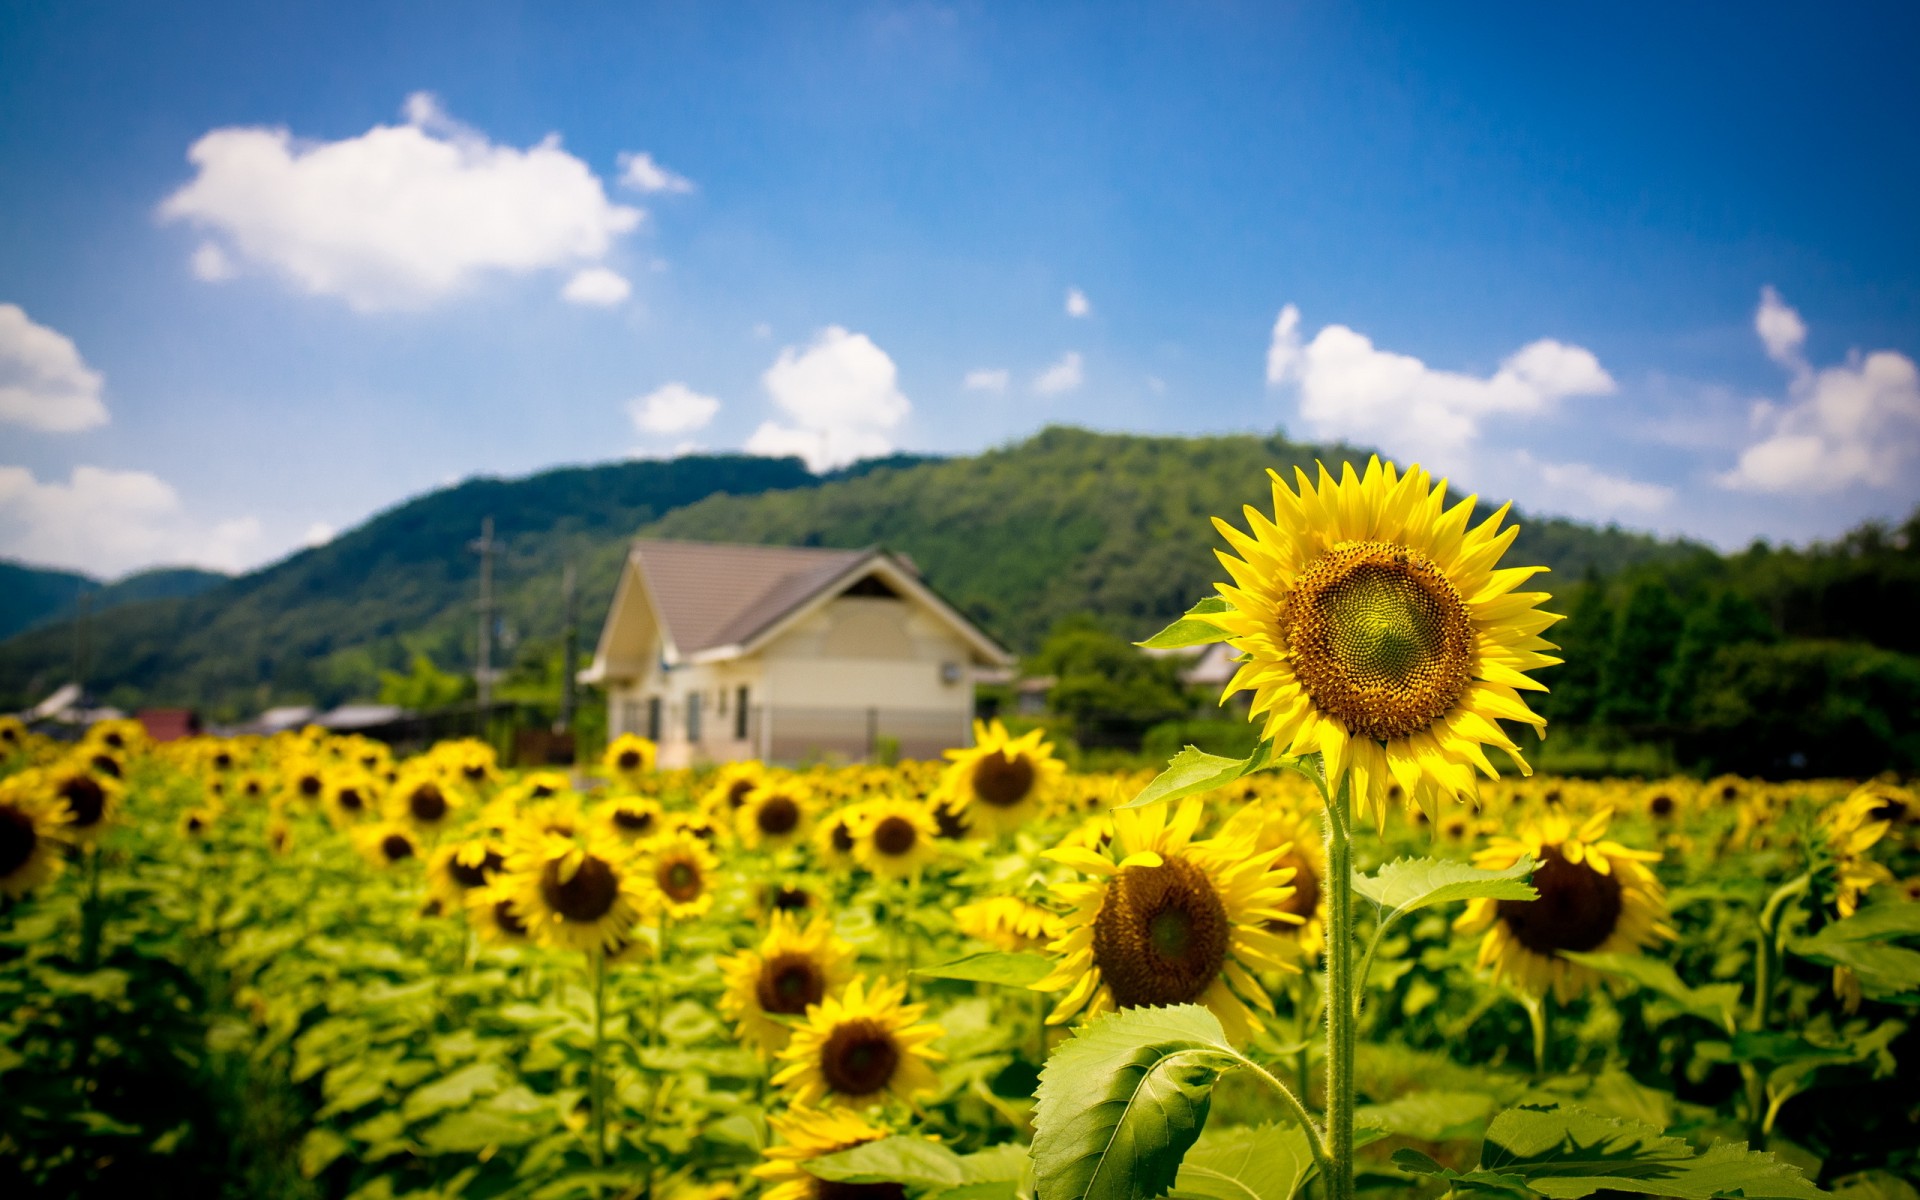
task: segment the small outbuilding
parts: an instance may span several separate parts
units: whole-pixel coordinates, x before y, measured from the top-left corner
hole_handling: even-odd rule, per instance
[[[663,767],[750,759],[790,763],[824,755],[870,760],[888,746],[909,758],[928,758],[969,743],[976,672],[1009,666],[1014,657],[927,586],[907,558],[876,547],[858,550],[717,544],[644,539],[633,542],[591,664],[579,677],[607,690],[610,736],[633,732],[657,742]]]

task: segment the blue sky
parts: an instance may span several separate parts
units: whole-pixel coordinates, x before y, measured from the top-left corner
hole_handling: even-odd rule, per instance
[[[329,5],[13,5],[0,26],[0,554],[113,574],[162,561],[251,567],[447,480],[696,447],[800,452],[822,464],[885,449],[968,453],[1059,422],[1151,432],[1271,431],[1372,443],[1524,508],[1738,543],[1827,537],[1868,516],[1903,517],[1920,498],[1920,224],[1912,219],[1920,145],[1920,20],[1912,6],[1456,8],[1244,5]]]

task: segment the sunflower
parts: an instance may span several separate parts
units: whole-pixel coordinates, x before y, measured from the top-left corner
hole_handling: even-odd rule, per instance
[[[1285,940],[1266,929],[1269,922],[1298,923],[1301,919],[1284,908],[1294,893],[1289,872],[1277,866],[1282,850],[1258,851],[1249,828],[1200,843],[1192,840],[1204,812],[1198,796],[1182,802],[1114,812],[1116,838],[1107,855],[1066,846],[1044,854],[1095,878],[1053,885],[1054,896],[1074,907],[1060,919],[1050,951],[1061,958],[1053,973],[1031,986],[1037,991],[1067,991],[1046,1020],[1062,1024],[1084,1009],[1089,1018],[1112,1009],[1199,1003],[1210,1008],[1236,1043],[1261,1026],[1248,1004],[1271,1013],[1272,1003],[1250,969],[1297,970]]]
[[[460,779],[466,786],[477,789],[485,789],[498,782],[499,776],[496,753],[490,745],[477,739],[468,738],[436,744],[428,756],[435,765]]]
[[[610,777],[631,787],[646,778],[655,768],[658,753],[656,744],[648,739],[629,732],[614,739],[607,748],[602,759],[602,765]]]
[[[326,775],[325,803],[328,816],[337,826],[346,827],[366,821],[374,816],[378,787],[371,775],[354,768],[339,768]]]
[[[827,919],[818,915],[802,930],[792,913],[775,912],[769,931],[756,950],[746,950],[718,962],[727,986],[720,1000],[721,1013],[735,1022],[738,1039],[752,1044],[763,1055],[773,1055],[786,1047],[791,1033],[785,1018],[798,1018],[847,981],[853,960],[853,949],[834,935]]]
[[[816,1109],[797,1107],[782,1115],[768,1117],[768,1124],[781,1142],[764,1150],[766,1161],[752,1169],[752,1174],[766,1183],[763,1200],[905,1200],[905,1187],[899,1184],[851,1184],[825,1181],[804,1170],[808,1161],[888,1137],[892,1131],[845,1109]]]
[[[948,814],[964,818],[972,828],[997,836],[1017,830],[1043,811],[1067,768],[1053,756],[1051,744],[1044,741],[1044,730],[1037,728],[1015,739],[998,719],[988,722],[974,721],[974,747],[944,752],[950,763],[941,784]]]
[[[535,940],[545,945],[582,950],[611,949],[630,933],[646,906],[641,873],[634,866],[625,847],[593,829],[571,837],[532,828],[520,831],[505,860],[500,882]]]
[[[1009,953],[1042,950],[1053,936],[1050,929],[1054,915],[1048,910],[1015,897],[995,897],[958,907],[952,913],[957,928],[963,933]]]
[[[927,1045],[945,1033],[939,1026],[919,1023],[926,1006],[905,1003],[906,985],[878,981],[868,988],[863,979],[855,979],[840,993],[809,1007],[778,1059],[784,1064],[772,1078],[773,1085],[789,1089],[794,1106],[825,1104],[870,1107],[890,1097],[905,1101],[934,1090],[937,1083],[930,1064],[944,1057]]]
[[[400,822],[380,822],[362,825],[352,830],[352,838],[357,849],[367,861],[375,866],[385,868],[394,867],[419,859],[421,851],[417,836]]]
[[[1655,824],[1670,825],[1685,814],[1697,784],[1678,778],[1661,781],[1641,789],[1638,797],[1639,809]]]
[[[713,782],[702,797],[702,808],[717,820],[730,822],[747,797],[767,776],[766,768],[756,761],[749,760],[725,764],[716,772]]]
[[[1885,807],[1884,786],[1871,782],[1854,789],[1846,798],[1825,808],[1819,819],[1819,827],[1831,868],[1831,876],[1822,873],[1823,892],[1830,891],[1837,912],[1843,919],[1857,913],[1861,897],[1876,884],[1890,884],[1895,879],[1888,868],[1871,857],[1870,851],[1890,830],[1890,820],[1879,815]]]
[[[528,924],[522,916],[510,891],[503,880],[497,879],[487,885],[470,890],[466,895],[465,906],[470,926],[482,941],[494,946],[517,946],[530,944],[531,932]]]
[[[185,839],[197,841],[205,837],[220,820],[223,812],[215,805],[197,805],[189,808],[181,814],[177,826],[179,834]]]
[[[327,769],[319,759],[302,755],[287,759],[281,766],[281,797],[294,799],[311,806],[320,804],[328,791]]]
[[[101,747],[118,756],[128,756],[142,753],[151,748],[152,742],[143,724],[137,718],[117,718],[98,722],[89,727],[83,740],[83,745]]]
[[[862,804],[852,819],[853,855],[860,864],[875,875],[898,879],[916,877],[940,855],[936,842],[939,829],[924,803],[902,799],[878,799]]]
[[[1498,837],[1473,857],[1476,867],[1501,870],[1530,855],[1539,865],[1530,881],[1539,894],[1535,901],[1473,899],[1454,926],[1465,933],[1485,928],[1478,964],[1492,967],[1495,976],[1536,997],[1550,991],[1564,1004],[1601,979],[1597,972],[1561,957],[1561,951],[1633,954],[1675,934],[1666,924],[1665,892],[1645,864],[1661,859],[1657,852],[1637,851],[1605,838],[1613,810],[1603,808],[1576,829],[1570,816],[1558,811],[1525,823],[1516,835]]]
[[[390,819],[401,822],[421,833],[436,833],[449,826],[454,815],[463,805],[463,800],[456,788],[427,765],[408,768],[387,792],[386,809]]]
[[[1417,465],[1403,475],[1374,457],[1361,477],[1346,463],[1338,482],[1321,466],[1317,490],[1297,468],[1298,493],[1271,471],[1274,520],[1248,506],[1250,535],[1217,518],[1214,525],[1240,557],[1218,553],[1234,582],[1216,586],[1228,609],[1204,618],[1225,632],[1243,661],[1221,698],[1251,691],[1251,715],[1278,752],[1299,756],[1320,751],[1330,785],[1350,776],[1358,809],[1386,819],[1385,792],[1392,781],[1431,815],[1439,796],[1471,797],[1477,790],[1472,768],[1499,777],[1483,748],[1494,746],[1510,754],[1524,775],[1532,772],[1499,720],[1523,721],[1544,736],[1545,721],[1519,698],[1519,689],[1546,690],[1524,672],[1557,663],[1541,633],[1560,617],[1537,609],[1547,594],[1513,590],[1542,568],[1495,568],[1519,527],[1500,529],[1507,507],[1469,530],[1475,497],[1444,508],[1445,483],[1435,486]]]
[[[491,840],[481,837],[441,845],[429,858],[427,876],[429,891],[450,911],[465,905],[472,892],[488,885],[504,866],[504,854]]]
[[[609,832],[622,840],[632,843],[643,842],[662,833],[666,826],[665,812],[657,801],[645,797],[632,795],[619,795],[610,798],[595,807],[593,814]]]
[[[66,810],[61,836],[69,841],[85,845],[92,845],[112,826],[117,816],[123,788],[117,779],[94,773],[84,761],[71,759],[46,773],[44,783],[50,798]]]
[[[754,849],[781,849],[805,839],[813,799],[808,789],[797,780],[765,780],[750,792],[735,816],[736,830],[743,844]]]
[[[17,899],[54,878],[64,867],[59,851],[67,812],[39,787],[34,772],[28,771],[0,780],[0,893]]]
[[[650,901],[668,919],[685,920],[703,915],[712,905],[713,875],[719,863],[703,841],[685,832],[674,832],[654,842],[647,851],[639,873],[646,879]]]
[[[1324,948],[1327,913],[1325,890],[1321,884],[1326,874],[1324,845],[1317,820],[1293,799],[1271,799],[1248,804],[1233,815],[1221,831],[1226,840],[1249,834],[1256,851],[1278,853],[1273,867],[1281,871],[1291,871],[1291,894],[1277,904],[1285,918],[1266,921],[1265,928],[1285,941],[1301,956],[1310,961]],[[1446,818],[1465,823],[1465,816],[1455,813]]]
[[[855,827],[863,805],[856,803],[842,807],[817,823],[811,840],[817,863],[828,870],[848,872],[858,863],[855,854],[856,837]]]
[[[25,751],[30,736],[24,723],[17,718],[10,715],[0,715],[0,759],[10,758]]]

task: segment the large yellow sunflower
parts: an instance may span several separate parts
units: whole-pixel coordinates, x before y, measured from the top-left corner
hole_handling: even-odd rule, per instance
[[[869,1107],[892,1097],[904,1101],[934,1090],[937,1082],[930,1065],[944,1057],[928,1045],[945,1033],[939,1026],[919,1023],[926,1006],[905,1003],[906,985],[878,981],[868,988],[863,979],[854,979],[840,995],[832,995],[808,1009],[779,1058],[783,1065],[771,1082],[788,1090],[796,1107],[824,1104]]]
[[[1473,857],[1476,867],[1501,870],[1530,855],[1540,864],[1530,880],[1540,896],[1532,901],[1474,899],[1455,924],[1463,932],[1486,929],[1478,960],[1499,978],[1530,994],[1541,995],[1549,991],[1565,1003],[1601,979],[1597,973],[1560,956],[1561,951],[1632,954],[1675,934],[1667,925],[1664,890],[1645,864],[1661,859],[1657,852],[1634,850],[1605,838],[1613,810],[1603,808],[1576,829],[1570,817],[1558,811],[1525,823],[1516,835],[1497,837]]]
[[[1083,1010],[1089,1018],[1112,1009],[1200,1003],[1214,1012],[1232,1040],[1242,1041],[1260,1024],[1248,1005],[1271,1013],[1272,1003],[1250,969],[1297,970],[1286,940],[1268,931],[1268,922],[1298,923],[1300,918],[1286,910],[1291,872],[1277,866],[1282,849],[1256,850],[1251,828],[1199,843],[1192,840],[1204,811],[1200,798],[1114,812],[1115,838],[1106,855],[1078,847],[1058,847],[1045,854],[1094,878],[1053,885],[1053,894],[1073,907],[1061,918],[1049,950],[1061,958],[1054,972],[1033,985],[1034,990],[1067,992],[1046,1020],[1061,1024]]]
[[[627,936],[646,907],[643,876],[630,862],[625,848],[597,830],[584,830],[572,837],[530,828],[520,833],[507,855],[500,882],[534,939],[546,945],[585,950],[611,950]]]
[[[849,978],[854,955],[851,947],[833,935],[829,920],[817,915],[803,930],[792,913],[774,912],[769,931],[757,947],[719,960],[727,987],[719,1002],[722,1013],[736,1023],[737,1036],[767,1056],[786,1048],[791,1032],[787,1018],[799,1018]]]
[[[891,1200],[905,1195],[905,1189],[898,1184],[858,1185],[825,1181],[805,1171],[806,1162],[887,1137],[891,1131],[845,1109],[815,1109],[795,1107],[783,1115],[768,1117],[768,1124],[781,1140],[764,1151],[766,1161],[752,1169],[752,1174],[768,1185],[762,1200]]]
[[[1229,609],[1204,618],[1225,631],[1244,660],[1222,696],[1252,691],[1251,714],[1280,754],[1322,753],[1330,784],[1351,773],[1356,807],[1384,818],[1386,788],[1394,781],[1431,816],[1439,796],[1466,797],[1476,793],[1473,767],[1497,779],[1483,747],[1499,747],[1528,774],[1530,769],[1499,720],[1523,721],[1544,735],[1545,721],[1520,699],[1519,690],[1546,690],[1525,672],[1559,662],[1540,634],[1559,618],[1537,608],[1547,594],[1514,590],[1542,568],[1496,568],[1519,527],[1500,529],[1507,507],[1469,529],[1475,497],[1446,508],[1444,490],[1416,465],[1403,475],[1374,457],[1361,477],[1348,462],[1337,480],[1321,466],[1317,487],[1297,468],[1298,493],[1272,472],[1273,520],[1248,505],[1249,534],[1217,518],[1214,524],[1240,557],[1218,552],[1234,583],[1216,585]]]
[[[1244,832],[1251,836],[1254,847],[1261,852],[1276,851],[1275,869],[1291,872],[1291,893],[1277,905],[1288,919],[1267,921],[1265,928],[1286,942],[1307,961],[1313,961],[1324,947],[1327,912],[1325,848],[1317,821],[1294,796],[1265,798],[1245,805],[1229,819],[1222,833],[1228,840]]]
[[[51,880],[61,871],[60,840],[67,813],[39,788],[34,772],[28,771],[0,780],[0,892],[16,899]]]
[[[968,823],[972,830],[996,835],[1014,832],[1043,812],[1067,767],[1053,756],[1051,744],[1044,740],[1044,730],[1035,729],[1015,739],[997,719],[990,722],[974,721],[974,747],[944,752],[950,763],[941,784],[945,812]]]

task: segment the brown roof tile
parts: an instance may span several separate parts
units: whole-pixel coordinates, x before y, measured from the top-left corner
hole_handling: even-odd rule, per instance
[[[707,543],[641,539],[633,544],[651,594],[674,645],[683,656],[720,646],[742,643],[800,605],[874,551]]]

